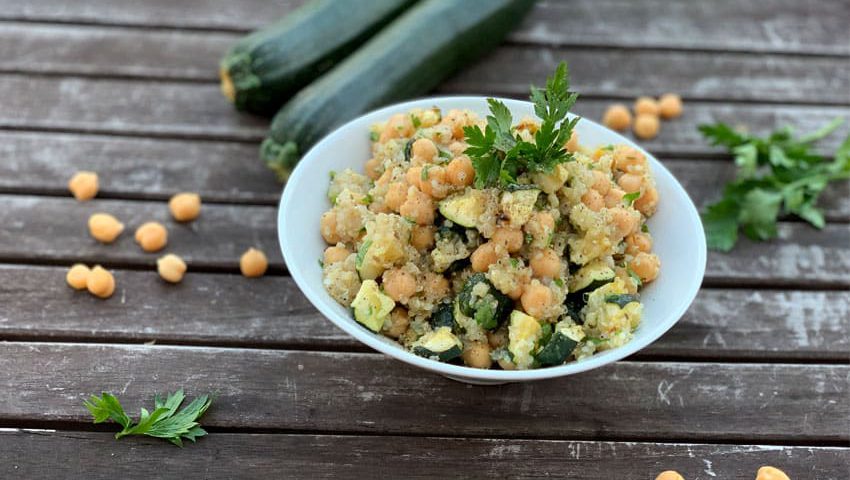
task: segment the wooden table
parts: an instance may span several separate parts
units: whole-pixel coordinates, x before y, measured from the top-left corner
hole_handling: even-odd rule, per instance
[[[242,34],[292,9],[293,0],[38,1],[0,0],[0,276],[0,478],[312,478],[328,476],[375,478],[530,477],[648,479],[670,467],[693,479],[751,479],[761,464],[779,465],[794,479],[850,479],[850,188],[844,182],[822,197],[829,225],[820,232],[792,218],[781,223],[779,240],[762,244],[743,242],[731,254],[710,254],[703,289],[687,315],[658,342],[625,361],[565,379],[485,388],[470,386],[418,371],[364,348],[318,315],[287,276],[275,235],[276,202],[281,189],[255,157],[267,121],[235,113],[219,94],[216,69],[220,54]],[[524,97],[530,82],[540,83],[560,59],[568,59],[580,97],[577,112],[595,120],[612,100],[631,101],[636,95],[681,92],[687,112],[647,145],[676,174],[698,205],[705,205],[735,173],[729,158],[700,140],[697,124],[722,120],[761,132],[787,124],[808,132],[837,116],[850,117],[850,4],[844,0],[680,1],[571,0],[542,2],[506,45],[438,88],[439,93],[478,93]],[[150,438],[113,439],[114,425],[92,425],[82,400],[103,390],[117,393],[128,410],[150,405],[152,394],[182,388],[190,397],[211,391],[219,395],[202,422],[212,434],[183,450]],[[170,226],[170,250],[186,258],[191,272],[179,286],[164,285],[153,270],[155,255],[141,253],[128,233],[112,246],[97,245],[86,233],[87,216],[96,210],[112,212],[131,227],[151,218]],[[103,264],[114,270],[119,289],[107,302],[71,290],[63,283],[67,265],[79,261]],[[200,220],[184,227],[170,222],[164,200],[178,190],[199,191],[206,202]],[[81,205],[68,196],[65,182],[78,168],[99,171],[103,190],[96,200]],[[251,245],[270,254],[271,274],[256,281],[238,276],[237,256]],[[840,141],[838,135],[823,143],[828,151]]]

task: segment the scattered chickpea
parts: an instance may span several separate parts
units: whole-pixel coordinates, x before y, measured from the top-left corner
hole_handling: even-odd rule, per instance
[[[88,224],[89,231],[92,237],[103,243],[111,243],[121,234],[124,229],[124,224],[120,222],[112,215],[104,213],[95,213],[89,217]]]
[[[267,256],[261,251],[254,248],[250,248],[240,257],[240,270],[243,276],[251,278],[260,277],[266,272],[268,265]]]
[[[135,231],[135,240],[145,252],[155,252],[164,248],[167,243],[167,230],[161,223],[151,221],[143,224]]]
[[[419,187],[421,181],[422,171],[422,167],[416,166],[408,169],[405,175],[405,179],[408,184],[414,186]]]
[[[640,191],[643,180],[643,176],[631,173],[624,173],[617,181],[617,183],[625,192],[630,193]]]
[[[610,191],[611,187],[611,182],[608,174],[602,172],[598,170],[592,170],[593,180],[592,188],[597,191],[602,195],[606,195]]]
[[[430,166],[421,172],[419,187],[421,191],[435,199],[443,199],[448,195],[449,191],[446,184],[446,169],[440,166]]]
[[[643,214],[648,217],[654,213],[658,204],[658,192],[656,188],[650,186],[633,204],[634,208],[641,212]]]
[[[494,331],[486,331],[488,342],[492,350],[493,349],[499,348],[508,344],[508,332],[506,328],[502,328]]]
[[[433,248],[435,244],[435,228],[432,226],[425,226],[415,225],[412,229],[410,242],[412,246],[418,250],[423,251]]]
[[[416,157],[427,163],[432,163],[434,158],[437,154],[438,150],[434,142],[426,138],[422,138],[415,140],[411,147],[411,154]]]
[[[651,139],[657,136],[660,126],[659,118],[655,115],[647,114],[638,114],[635,119],[633,130],[636,136],[642,139]]]
[[[201,197],[196,193],[184,192],[174,195],[169,201],[169,208],[175,220],[179,222],[186,222],[194,220],[200,215],[201,205]]]
[[[325,241],[329,244],[335,244],[340,242],[341,238],[337,230],[336,221],[337,223],[336,214],[333,210],[329,210],[322,215],[320,219],[320,232]]]
[[[381,170],[381,163],[378,159],[374,158],[370,158],[365,164],[365,172],[368,177],[373,180],[378,180],[381,176],[383,172]]]
[[[671,93],[666,93],[661,96],[659,100],[659,106],[660,116],[664,119],[670,119],[678,117],[682,114],[683,108],[681,97],[679,95]]]
[[[593,211],[597,211],[601,210],[604,206],[604,200],[601,194],[597,190],[593,189],[589,189],[581,196],[581,201],[586,205]]]
[[[636,116],[645,115],[659,116],[659,106],[658,102],[654,99],[646,96],[642,96],[637,98],[634,104],[634,111]]]
[[[343,261],[349,256],[351,252],[347,248],[343,246],[331,246],[326,249],[324,253],[323,258],[324,265],[330,265],[338,262]]]
[[[81,201],[86,201],[95,197],[99,188],[98,174],[90,171],[79,171],[72,176],[68,183],[68,188],[76,200]]]
[[[553,300],[553,295],[550,289],[544,285],[535,281],[526,286],[520,300],[523,310],[529,315],[538,319],[543,318],[545,311],[551,304]]]
[[[524,237],[522,231],[517,228],[503,227],[498,227],[495,231],[491,239],[491,241],[497,244],[501,244],[509,253],[516,253],[522,248]]]
[[[168,254],[157,259],[157,270],[161,278],[171,283],[178,283],[182,280],[187,268],[185,262],[178,256],[174,254]]]
[[[488,241],[477,248],[472,254],[470,258],[473,271],[478,272],[486,272],[491,264],[495,263],[498,259],[498,255],[496,251],[496,245],[493,241]]]
[[[783,471],[771,466],[764,466],[758,469],[756,480],[790,480],[788,476]]]
[[[672,470],[668,470],[660,473],[655,480],[685,480],[678,472]]]
[[[557,253],[552,248],[546,248],[535,252],[531,255],[530,264],[534,277],[539,278],[555,278],[560,274],[561,266],[560,260]]]
[[[91,270],[91,271],[86,280],[86,288],[91,294],[100,298],[108,298],[114,293],[115,287],[115,281],[113,276],[110,272],[98,265]]]
[[[632,147],[624,145],[619,145],[614,151],[614,168],[619,171],[624,172],[640,172],[644,170],[646,165],[646,158],[644,154],[638,150]]]
[[[409,324],[409,318],[408,311],[403,307],[395,307],[390,314],[390,323],[389,327],[384,327],[383,331],[386,335],[397,339],[407,331]]]
[[[411,297],[415,295],[417,287],[416,278],[411,274],[397,268],[386,270],[383,274],[382,284],[386,294],[395,301],[403,303],[407,303]]]
[[[638,275],[644,284],[651,282],[658,276],[660,265],[660,261],[657,255],[643,252],[639,252],[629,264],[629,268],[637,275]]]
[[[77,290],[87,289],[87,280],[91,271],[88,267],[82,264],[73,264],[68,271],[66,275],[66,280],[69,286]]]
[[[624,238],[636,230],[639,222],[639,216],[634,212],[622,207],[614,207],[610,209],[612,216],[612,222],[616,229],[616,234],[618,238]]]
[[[465,155],[460,155],[452,160],[446,167],[446,178],[448,182],[455,186],[462,187],[470,185],[473,183],[475,172],[471,161],[469,157]]]
[[[380,143],[384,143],[392,139],[402,137],[407,137],[413,134],[414,129],[409,115],[401,113],[392,116],[386,124],[380,135],[379,140]]]
[[[484,342],[469,342],[464,349],[462,353],[462,359],[466,365],[474,368],[489,369],[492,364],[492,360],[490,356],[490,347],[488,343]]]
[[[459,156],[464,153],[468,145],[462,141],[453,141],[448,147],[449,151],[455,157]]]
[[[622,189],[618,188],[611,188],[605,196],[604,201],[606,207],[610,208],[622,205],[623,199],[625,193]]]
[[[395,182],[390,184],[384,198],[385,205],[394,212],[398,212],[402,204],[406,201],[407,197],[408,186],[402,182]]]
[[[565,145],[565,149],[570,152],[577,152],[579,148],[579,137],[577,131],[572,131],[570,138]]]
[[[626,106],[622,104],[614,104],[609,106],[605,112],[603,118],[603,124],[609,128],[619,131],[625,131],[631,126],[632,120],[632,115]]]
[[[637,232],[630,235],[625,238],[626,244],[626,253],[635,257],[640,252],[650,253],[652,246],[652,241],[650,237],[643,233]]]
[[[406,200],[400,207],[399,212],[403,217],[408,218],[420,225],[430,225],[434,223],[435,215],[435,206],[433,201],[430,196],[422,192],[415,187],[409,187]]]

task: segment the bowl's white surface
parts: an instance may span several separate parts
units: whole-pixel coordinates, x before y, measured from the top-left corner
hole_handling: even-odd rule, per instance
[[[365,161],[370,157],[369,125],[387,119],[391,114],[416,108],[469,109],[483,115],[488,111],[485,97],[434,97],[392,105],[362,116],[335,130],[304,155],[292,174],[283,192],[278,215],[278,233],[284,259],[293,279],[313,305],[336,325],[368,346],[404,362],[466,382],[483,384],[525,381],[564,376],[596,368],[633,354],[657,339],[677,322],[696,296],[704,274],[706,259],[706,243],[698,212],[685,191],[668,170],[647,153],[656,180],[660,198],[658,211],[648,222],[654,241],[654,250],[661,259],[661,276],[640,292],[644,308],[643,319],[631,342],[622,347],[599,353],[588,359],[555,367],[519,371],[483,370],[437,362],[411,354],[391,340],[371,332],[354,321],[349,311],[331,298],[322,286],[322,271],[318,264],[326,246],[320,234],[320,216],[331,206],[326,194],[330,172],[350,168],[362,174]],[[592,121],[582,119],[576,126],[581,145],[591,147],[625,143],[640,148],[624,137]],[[532,104],[522,101],[503,99],[516,120],[533,114]]]

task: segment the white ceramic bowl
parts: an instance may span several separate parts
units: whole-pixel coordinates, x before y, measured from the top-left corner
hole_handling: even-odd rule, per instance
[[[322,287],[322,272],[318,263],[326,246],[320,234],[320,216],[331,206],[326,194],[330,172],[349,168],[362,173],[365,161],[370,157],[369,125],[386,119],[392,114],[416,108],[469,109],[483,115],[488,111],[485,97],[464,97],[437,97],[411,101],[382,108],[349,122],[328,135],[304,156],[290,177],[282,196],[278,218],[279,241],[288,269],[297,284],[313,305],[337,326],[372,348],[409,364],[469,383],[488,384],[534,380],[564,376],[596,368],[631,355],[653,342],[675,324],[691,304],[701,284],[706,262],[706,243],[698,212],[685,191],[669,171],[647,153],[656,180],[660,198],[658,210],[648,223],[654,239],[654,250],[661,258],[661,273],[657,279],[640,292],[644,308],[643,319],[631,342],[622,347],[599,353],[588,359],[555,367],[518,371],[484,370],[437,362],[410,353],[391,340],[371,332],[354,321],[348,309],[337,303]],[[581,145],[589,147],[626,143],[639,148],[626,138],[592,121],[582,119],[576,126]],[[531,102],[503,99],[516,120],[534,115]]]

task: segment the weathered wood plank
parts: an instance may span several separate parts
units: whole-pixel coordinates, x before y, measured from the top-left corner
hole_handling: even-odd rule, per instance
[[[193,477],[201,473],[207,478],[225,477],[235,479],[277,478],[284,471],[287,478],[451,478],[464,471],[486,478],[652,478],[664,469],[675,469],[693,480],[711,478],[751,478],[762,465],[777,465],[793,478],[842,479],[850,466],[848,449],[829,447],[809,447],[577,441],[449,438],[441,437],[384,437],[366,436],[215,433],[184,449],[176,449],[154,439],[127,438],[117,442],[109,433],[9,429],[0,432],[0,473],[6,477],[85,479]]]
[[[728,0],[707,4],[682,0],[677,1],[649,0],[638,2],[624,2],[616,0],[581,0],[577,1],[540,1],[511,39],[523,42],[597,46],[675,48],[847,55],[850,51],[850,38],[843,22],[850,14],[846,3],[839,0],[796,2],[792,0],[773,0],[758,2],[739,2]],[[212,29],[244,31],[256,28],[292,10],[302,0],[247,0],[234,4],[218,0],[185,0],[179,3],[157,0],[118,6],[107,0],[91,0],[81,5],[69,5],[57,0],[34,2],[1,0],[0,18],[15,20]]]
[[[243,143],[158,139],[154,140],[128,137],[0,131],[0,190],[11,192],[68,195],[67,182],[71,175],[78,170],[93,170],[100,174],[100,197],[142,198],[163,200],[180,191],[198,191],[204,200],[277,204],[282,187],[258,157],[256,145]]]
[[[80,132],[254,141],[261,139],[266,134],[267,120],[236,113],[222,97],[216,85],[161,82],[142,80],[62,78],[36,78],[18,75],[0,75],[0,89],[17,93],[7,98],[7,106],[0,113],[0,128],[62,130]],[[814,131],[836,117],[850,117],[850,107],[807,106],[803,105],[785,106],[689,102],[683,117],[675,121],[663,123],[659,138],[642,144],[653,152],[666,155],[684,154],[713,154],[720,151],[705,144],[697,130],[697,125],[717,121],[746,126],[753,132],[763,133],[779,126],[790,125],[804,132]],[[590,119],[599,119],[611,100],[585,99],[578,102],[576,112]],[[825,151],[833,151],[850,129],[846,124],[840,131],[822,143]]]
[[[8,340],[52,340],[143,342],[151,340],[168,343],[310,349],[365,350],[364,346],[334,326],[313,308],[289,277],[270,277],[250,281],[235,275],[191,273],[177,286],[168,285],[158,279],[154,272],[116,271],[119,292],[114,301],[103,302],[68,288],[64,282],[65,269],[56,267],[0,266],[0,305],[6,306],[0,316],[0,338]],[[668,357],[726,359],[794,359],[843,361],[850,356],[850,292],[702,289],[692,307],[674,328],[639,354],[639,358]]]
[[[530,83],[539,82],[549,74],[560,60],[569,60],[576,90],[587,96],[604,96],[629,97],[675,91],[687,99],[731,100],[850,104],[850,74],[845,67],[846,61],[834,58],[701,52],[635,51],[612,49],[555,48],[511,45],[500,48],[444,85],[441,89],[448,92],[498,92],[503,94],[526,95]],[[0,70],[58,74],[169,78],[218,82],[218,61],[223,52],[239,37],[235,34],[201,32],[145,31],[108,27],[79,27],[0,23],[0,41],[6,47],[0,51]]]
[[[157,255],[143,253],[133,241],[132,234],[137,225],[152,219],[164,222],[170,227],[169,251],[184,256],[190,266],[231,270],[236,266],[240,253],[253,244],[266,252],[273,268],[284,270],[276,236],[276,208],[268,206],[206,205],[200,220],[188,225],[172,223],[165,202],[101,200],[80,204],[69,198],[14,196],[5,195],[0,198],[5,208],[0,209],[0,224],[8,226],[0,231],[0,259],[28,262],[70,263],[75,261],[98,262],[113,266],[152,265]],[[847,240],[850,236],[850,224],[829,224],[821,231],[802,223],[782,223],[779,228],[780,238],[766,243],[754,243],[743,239],[732,253],[710,253],[705,279],[712,284],[758,284],[767,283],[790,286],[803,283],[815,287],[849,286],[850,252],[847,248]],[[97,211],[112,213],[125,223],[128,230],[113,245],[101,245],[88,235],[86,225],[89,215]]]
[[[850,365],[815,365],[621,362],[568,378],[484,388],[467,385],[426,373],[376,354],[299,352],[183,347],[13,343],[0,343],[0,422],[13,426],[17,422],[90,422],[89,413],[81,406],[84,397],[103,390],[119,393],[123,404],[132,411],[150,400],[156,392],[184,388],[190,396],[203,392],[217,392],[217,400],[203,422],[207,426],[346,432],[412,433],[436,435],[501,436],[527,438],[611,439],[616,438],[689,441],[713,439],[728,442],[848,442]]]
[[[253,246],[265,252],[273,269],[283,270],[283,262],[277,240],[275,208],[264,206],[229,206],[213,204],[204,205],[199,220],[186,224],[180,224],[172,220],[165,202],[136,202],[105,200],[95,200],[82,204],[70,199],[44,197],[6,196],[0,198],[0,222],[5,226],[0,232],[0,258],[45,262],[68,263],[78,261],[92,264],[154,266],[157,258],[166,252],[178,254],[192,267],[237,270],[239,258],[246,249]],[[161,253],[144,253],[133,239],[135,229],[144,222],[152,220],[161,221],[169,230],[169,244]],[[125,231],[113,244],[105,245],[94,240],[88,233],[87,220],[95,212],[111,213],[125,224]]]

